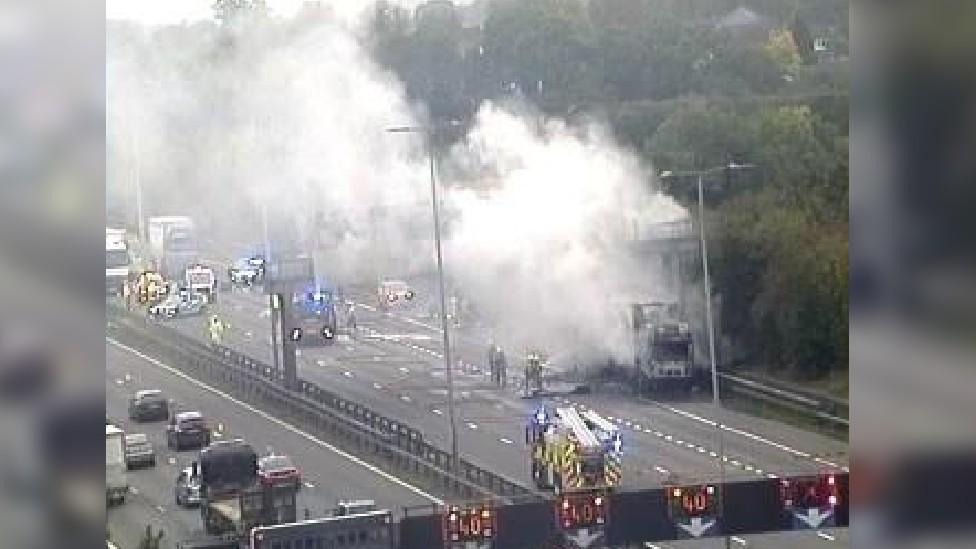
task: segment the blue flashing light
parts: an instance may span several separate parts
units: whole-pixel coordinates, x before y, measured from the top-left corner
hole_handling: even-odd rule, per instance
[[[545,409],[544,408],[540,408],[540,409],[536,411],[535,417],[535,421],[538,423],[545,423],[547,418]]]

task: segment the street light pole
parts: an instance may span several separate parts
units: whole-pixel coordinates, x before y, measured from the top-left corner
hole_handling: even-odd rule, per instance
[[[704,293],[706,310],[706,328],[708,333],[709,351],[709,357],[712,385],[712,400],[717,414],[721,411],[719,384],[715,353],[715,339],[711,301],[710,273],[708,262],[707,241],[705,231],[703,181],[705,175],[721,170],[734,170],[752,168],[756,167],[748,164],[737,164],[730,162],[724,166],[679,174],[668,171],[661,173],[662,177],[675,177],[681,175],[692,175],[697,177],[698,211],[699,231],[702,260]],[[724,437],[724,425],[718,417],[715,422],[719,449],[720,490],[718,499],[719,515],[724,521],[724,492],[726,480],[726,462],[728,458],[725,454]],[[724,536],[726,549],[730,548],[730,536]]]
[[[704,203],[703,196],[703,182],[704,172],[698,172],[697,177],[699,221],[699,228],[702,256],[703,276],[706,312],[706,322],[709,345],[709,358],[711,371],[713,402],[717,413],[721,408],[719,387],[715,354],[714,329],[712,313],[710,279],[708,262],[707,243],[705,232]],[[726,469],[725,464],[727,459],[724,446],[724,432],[722,422],[717,417],[716,424],[719,452],[720,485],[718,503],[720,517],[724,518],[724,492],[726,481]],[[725,545],[726,549],[730,548],[730,537],[725,535]]]
[[[447,321],[447,313],[440,230],[439,209],[436,186],[435,171],[435,157],[432,132],[428,132],[428,151],[430,163],[430,178],[434,227],[434,232],[440,299],[441,317],[446,373],[449,423],[450,429],[452,464],[452,469],[456,470],[458,465],[458,443],[456,433],[456,424],[454,404],[452,363],[449,330],[449,325]]]
[[[441,318],[446,374],[449,425],[451,444],[451,469],[456,471],[459,463],[459,456],[454,400],[454,391],[449,327],[447,317],[447,313],[441,240],[439,206],[437,194],[434,138],[435,127],[397,127],[386,129],[392,133],[423,133],[427,140],[427,149],[429,160],[435,248],[437,265],[440,300]]]

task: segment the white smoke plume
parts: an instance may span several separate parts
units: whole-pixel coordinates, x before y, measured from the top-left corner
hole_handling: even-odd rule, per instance
[[[263,27],[242,26],[230,45],[213,22],[145,30],[132,25],[110,27],[108,83],[109,103],[109,192],[131,207],[131,179],[136,165],[145,189],[147,215],[189,213],[198,217],[215,244],[231,255],[260,242],[260,208],[269,206],[275,219],[293,219],[304,245],[316,248],[317,261],[336,279],[369,284],[379,276],[403,276],[430,268],[432,259],[428,166],[421,136],[385,133],[388,127],[423,124],[422,110],[408,103],[401,84],[372,61],[361,43],[362,19],[346,6]],[[534,346],[554,356],[583,351],[594,356],[627,349],[626,333],[617,328],[628,300],[661,292],[657,270],[634,259],[627,242],[635,219],[669,221],[685,214],[671,199],[650,192],[650,169],[616,144],[605,128],[595,121],[572,125],[531,112],[490,103],[481,106],[467,136],[439,159],[479,182],[477,191],[445,179],[443,202],[451,217],[444,257],[451,283],[472,305],[496,323],[496,339],[518,351]]]

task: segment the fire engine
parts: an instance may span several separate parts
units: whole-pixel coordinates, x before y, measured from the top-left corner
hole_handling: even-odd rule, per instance
[[[539,488],[552,489],[556,494],[595,490],[607,490],[617,487],[621,481],[622,451],[621,436],[618,427],[592,411],[582,413],[571,407],[560,407],[551,412],[544,407],[537,410],[526,429],[526,441],[531,449],[531,469],[533,478]]]

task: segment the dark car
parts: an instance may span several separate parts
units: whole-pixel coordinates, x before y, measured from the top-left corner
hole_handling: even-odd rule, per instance
[[[167,419],[169,415],[169,409],[168,402],[160,390],[141,390],[136,392],[134,396],[130,398],[128,408],[129,419],[136,421],[161,421]]]
[[[196,470],[192,467],[186,467],[180,471],[177,477],[174,490],[175,494],[175,501],[178,506],[186,507],[199,505],[201,502],[201,491],[200,478]]]
[[[283,455],[270,455],[261,458],[258,462],[258,477],[261,483],[266,486],[285,485],[294,485],[296,489],[301,487],[302,484],[301,473],[288,457]]]
[[[124,443],[125,461],[127,469],[132,469],[138,466],[145,466],[154,467],[156,464],[156,456],[152,445],[147,436],[147,435],[139,433],[125,434]]]
[[[189,448],[201,448],[210,444],[211,433],[201,413],[196,411],[174,413],[167,427],[167,446],[177,451]]]

